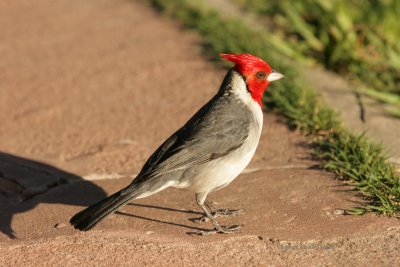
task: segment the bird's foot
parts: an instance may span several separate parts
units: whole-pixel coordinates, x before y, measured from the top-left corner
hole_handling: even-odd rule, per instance
[[[194,233],[195,234],[201,236],[205,236],[207,235],[219,233],[224,234],[229,234],[238,232],[241,227],[241,225],[230,225],[228,226],[221,226],[217,228],[215,228],[211,230],[201,230]]]
[[[220,209],[212,212],[212,214],[215,218],[220,217],[230,217],[237,216],[240,214],[245,210],[241,209]],[[193,222],[198,223],[208,222],[210,220],[208,216],[207,215],[203,215],[203,216],[197,218],[193,218],[189,219]]]

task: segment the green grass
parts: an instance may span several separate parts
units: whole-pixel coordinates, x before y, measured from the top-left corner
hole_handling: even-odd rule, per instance
[[[373,211],[391,215],[394,214],[399,216],[400,210],[400,177],[396,175],[393,165],[387,164],[387,159],[384,155],[383,150],[381,145],[373,144],[363,135],[356,136],[343,131],[336,133],[332,133],[327,138],[316,143],[316,156],[324,161],[323,166],[326,169],[337,174],[338,178],[349,181],[349,183],[362,192],[367,201],[363,206],[351,209],[348,211],[354,214],[362,214],[368,211]]]
[[[256,0],[235,0],[239,7],[258,15],[267,31],[271,32],[270,37],[274,38],[276,46],[285,48],[285,54],[298,61],[309,62],[317,62],[326,68],[334,71],[345,77],[349,78],[360,93],[386,104],[385,109],[388,114],[399,118],[400,110],[400,89],[399,85],[400,79],[400,42],[396,39],[400,34],[400,25],[397,18],[400,11],[400,2],[396,0],[377,1],[373,0],[312,0],[296,1],[284,0],[278,1]]]
[[[344,75],[356,77],[366,85],[379,91],[390,92],[399,95],[400,89],[398,85],[400,81],[400,44],[397,39],[400,34],[400,25],[397,20],[400,12],[400,2],[396,0],[377,1],[373,0],[310,0],[296,1],[284,0],[278,1],[256,0],[234,0],[245,9],[268,18],[268,27],[271,32],[285,40],[290,48],[296,52],[313,58],[328,68]]]
[[[282,114],[289,126],[299,129],[316,140],[315,155],[322,160],[321,166],[327,170],[334,172],[342,179],[346,180],[362,193],[366,201],[361,207],[351,209],[352,214],[359,214],[370,211],[399,216],[400,210],[400,178],[395,173],[392,166],[387,163],[380,146],[372,144],[363,136],[355,136],[346,132],[341,126],[337,114],[324,104],[311,87],[304,82],[283,51],[275,46],[275,40],[271,39],[265,32],[251,28],[239,20],[222,17],[215,11],[202,6],[199,1],[183,0],[147,0],[155,7],[162,12],[176,19],[185,26],[197,30],[202,37],[204,53],[214,59],[220,52],[245,53],[250,53],[258,56],[266,60],[277,70],[285,74],[286,79],[279,83],[275,84],[273,90],[268,91],[264,101],[268,107]]]

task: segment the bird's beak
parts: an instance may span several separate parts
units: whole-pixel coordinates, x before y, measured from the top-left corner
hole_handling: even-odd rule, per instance
[[[267,80],[269,82],[270,82],[274,81],[279,80],[285,77],[283,74],[273,71],[268,75]]]

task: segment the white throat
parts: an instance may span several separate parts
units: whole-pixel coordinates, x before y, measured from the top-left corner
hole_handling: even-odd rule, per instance
[[[263,123],[263,113],[261,108],[259,104],[252,98],[251,94],[248,90],[245,82],[243,77],[239,74],[235,72],[233,76],[232,74],[232,91],[238,98],[241,101],[247,106],[253,115],[256,120],[261,132],[261,130]]]

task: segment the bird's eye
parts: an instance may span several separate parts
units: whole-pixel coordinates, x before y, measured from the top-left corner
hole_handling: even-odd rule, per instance
[[[261,79],[265,78],[266,74],[264,71],[260,71],[256,73],[256,77],[259,79]]]

